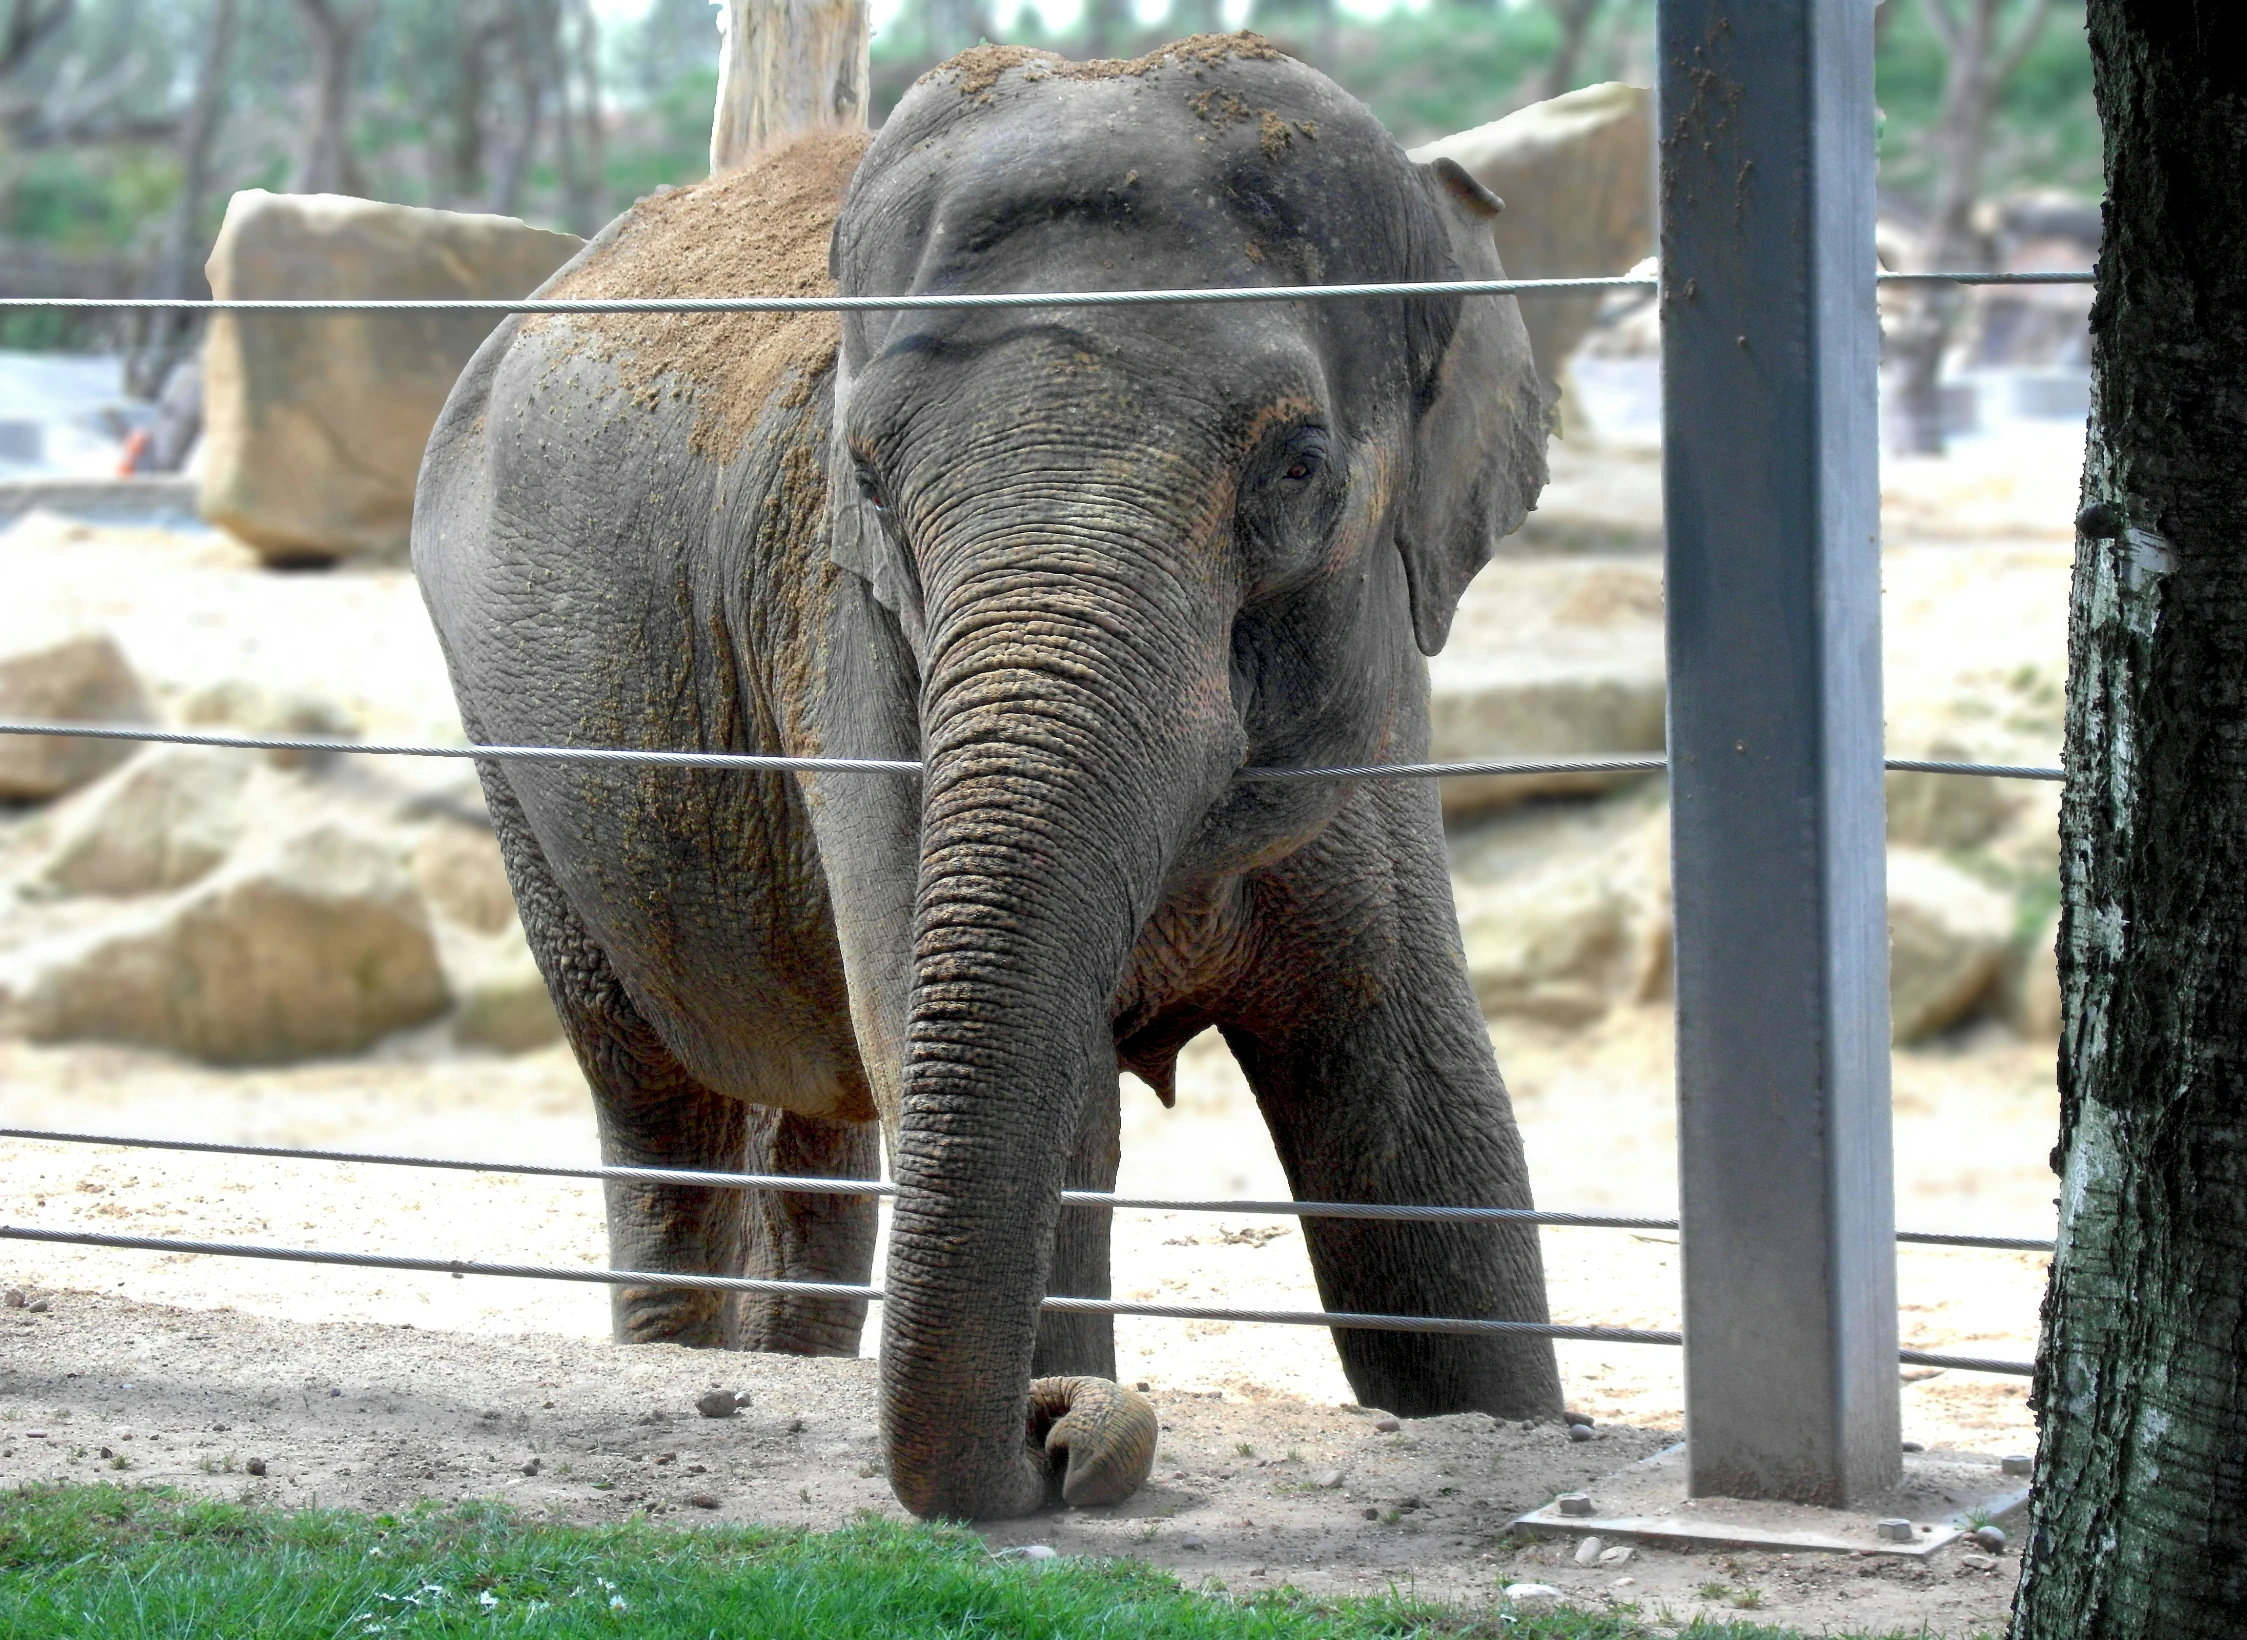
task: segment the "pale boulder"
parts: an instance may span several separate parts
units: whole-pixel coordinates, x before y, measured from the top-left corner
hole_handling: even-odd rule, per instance
[[[226,679],[195,688],[180,705],[180,716],[187,725],[233,730],[245,735],[279,739],[341,740],[355,738],[360,732],[359,722],[349,710],[324,696],[302,689],[280,688],[244,679]],[[323,751],[273,750],[264,755],[277,768],[320,767],[335,755]]]
[[[146,722],[152,714],[147,694],[119,646],[106,632],[84,632],[40,643],[0,656],[0,719],[52,722]],[[136,748],[131,742],[71,737],[0,735],[0,801],[20,802],[50,799],[84,786],[131,757]]]
[[[563,1031],[544,979],[518,927],[500,937],[481,943],[473,956],[456,965],[457,1008],[453,1024],[453,1036],[460,1045],[511,1054],[534,1050],[562,1040]]]
[[[1970,849],[1984,843],[2001,830],[2024,806],[2017,782],[1974,776],[1891,770],[1885,775],[1887,834],[1890,842],[1940,850]],[[1985,761],[1959,740],[1942,739],[1912,756],[1932,761],[1961,762]]]
[[[2027,940],[2018,943],[2008,956],[2002,994],[2004,1013],[2014,1029],[2032,1042],[2057,1042],[2062,1024],[2062,1000],[2056,957],[2061,915],[2056,908]]]
[[[512,926],[516,913],[510,885],[496,838],[483,828],[448,822],[434,826],[417,842],[410,862],[414,878],[431,909],[438,917],[481,935],[495,935]]]
[[[318,562],[355,554],[394,556],[404,552],[422,450],[455,378],[499,318],[488,312],[217,315],[210,329],[204,360],[206,426],[200,492],[202,514],[274,562]],[[215,296],[229,298],[519,298],[530,294],[582,246],[576,237],[532,228],[512,218],[448,212],[327,195],[278,195],[252,189],[233,196],[206,268]]]
[[[1963,1019],[1987,998],[1999,976],[2014,929],[2015,914],[2012,900],[1928,851],[1899,847],[1888,850],[1888,902],[1891,948],[1891,1016],[1893,1041],[1901,1045],[1925,1038]]]
[[[392,844],[354,829],[324,822],[243,855],[196,886],[96,929],[34,945],[14,955],[0,984],[0,1026],[35,1040],[112,1040],[166,1049],[221,1063],[277,1062],[360,1050],[388,1032],[432,1019],[448,1006],[447,988],[425,909]]]
[[[1440,762],[1518,761],[1623,754],[1660,755],[1665,739],[1665,656],[1660,576],[1640,560],[1587,558],[1497,560],[1485,568],[1463,595],[1445,651],[1430,660],[1430,760]],[[1629,776],[1567,772],[1527,776],[1460,777],[1442,781],[1439,794],[1447,821],[1537,795],[1603,792]]]
[[[56,817],[53,844],[26,884],[34,894],[132,896],[172,891],[196,881],[222,863],[246,829],[244,790],[251,771],[250,759],[242,753],[163,745],[149,750],[72,798]]]
[[[1520,279],[1623,275],[1654,251],[1652,92],[1612,82],[1584,88],[1518,110],[1495,122],[1437,140],[1411,152],[1416,161],[1451,158],[1506,203],[1492,230],[1506,274]],[[1534,296],[1519,303],[1540,374],[1552,383],[1597,317],[1602,293]]]
[[[1484,882],[1467,872],[1454,878],[1454,896],[1471,986],[1486,1017],[1524,1017],[1563,1027],[1589,1024],[1618,1003],[1647,1000],[1660,992],[1669,975],[1671,916],[1666,809],[1632,817],[1592,812],[1575,832],[1549,839],[1526,867]]]

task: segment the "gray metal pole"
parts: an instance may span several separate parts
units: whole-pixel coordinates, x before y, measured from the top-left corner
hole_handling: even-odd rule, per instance
[[[1677,932],[1678,1084],[1688,1446],[1693,1493],[1845,1506],[1895,1481],[1900,1467],[1887,989],[1879,608],[1872,55],[1870,0],[1661,0],[1658,14],[1671,788]]]

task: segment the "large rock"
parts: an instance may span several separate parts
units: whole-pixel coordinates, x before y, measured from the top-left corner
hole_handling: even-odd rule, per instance
[[[1902,1045],[1923,1039],[1961,1020],[1988,997],[2001,971],[2015,929],[2014,902],[1932,853],[1898,846],[1887,851],[1888,903],[1891,944],[1891,1012],[1893,1041]]]
[[[2050,1043],[2057,1041],[2062,1024],[2063,1002],[2057,970],[2057,946],[2060,930],[2060,912],[2055,908],[2026,939],[2017,942],[2007,958],[2001,996],[2005,1016],[2017,1031],[2031,1041]]]
[[[1661,582],[1653,567],[1626,559],[1500,559],[1485,567],[1463,597],[1446,649],[1429,663],[1432,761],[1512,761],[1620,754],[1660,755],[1665,739],[1665,672]],[[1443,812],[1451,820],[1530,796],[1604,791],[1628,776],[1564,773],[1533,776],[1464,777],[1442,781]]]
[[[1588,1023],[1619,1002],[1647,1000],[1658,992],[1669,973],[1670,913],[1666,809],[1642,812],[1627,804],[1590,807],[1567,823],[1525,825],[1510,846],[1504,827],[1462,847],[1453,885],[1471,985],[1486,1016],[1526,1017],[1562,1027]],[[1477,853],[1523,855],[1519,863],[1475,859]]]
[[[206,684],[190,692],[180,704],[180,718],[188,725],[231,729],[246,735],[283,739],[352,739],[360,733],[360,723],[346,708],[322,696],[300,689],[279,688],[246,679],[226,679]],[[288,769],[325,767],[337,754],[321,751],[273,750],[264,754],[274,767]]]
[[[1495,122],[1413,149],[1414,160],[1453,159],[1506,203],[1492,230],[1506,271],[1514,279],[1622,275],[1654,251],[1652,93],[1612,81],[1578,90],[1519,110]],[[1519,302],[1539,370],[1548,382],[1558,382],[1561,367],[1597,317],[1601,295],[1535,295]]]
[[[416,882],[432,911],[442,919],[484,936],[500,933],[515,922],[516,909],[498,843],[490,830],[446,821],[430,828],[415,847],[410,864]]]
[[[0,656],[0,719],[70,722],[147,722],[152,712],[144,689],[113,637],[99,632],[77,634]],[[136,748],[131,742],[64,737],[0,735],[0,801],[46,800],[83,786],[131,757]]]
[[[194,882],[222,863],[246,829],[244,790],[252,767],[246,754],[189,747],[157,747],[75,796],[56,818],[55,841],[27,884],[35,893],[128,896],[170,891]]]
[[[35,945],[15,955],[0,986],[0,1026],[37,1040],[101,1039],[136,1043],[229,1063],[273,1062],[359,1050],[388,1032],[433,1018],[448,1006],[447,988],[425,909],[391,845],[335,824],[319,824],[246,856],[195,886],[121,921]]]
[[[518,928],[506,936],[484,943],[457,983],[458,1005],[453,1024],[454,1039],[464,1046],[513,1054],[528,1051],[562,1040],[563,1030],[543,977]]]
[[[1673,961],[1667,807],[1642,810],[1628,798],[1550,812],[1497,817],[1453,837],[1454,893],[1471,984],[1486,1015],[1526,1017],[1561,1026],[1589,1023],[1619,1003],[1652,1000],[1667,988]],[[1987,1002],[2002,1001],[2023,1030],[2040,1035],[2056,1029],[2057,990],[2050,976],[2051,927],[2019,959],[2013,900],[1926,850],[1892,847],[1888,853],[1892,1027],[1897,1044],[1919,1041],[1962,1020]],[[2010,959],[2022,972],[1997,996]]]
[[[453,381],[498,317],[479,313],[218,315],[205,349],[205,435],[200,502],[204,515],[274,561],[322,561],[354,553],[393,555],[404,552],[421,452]],[[254,189],[233,195],[206,270],[217,298],[517,298],[529,294],[580,248],[576,237],[532,228],[512,218],[455,213],[324,195],[277,195]]]

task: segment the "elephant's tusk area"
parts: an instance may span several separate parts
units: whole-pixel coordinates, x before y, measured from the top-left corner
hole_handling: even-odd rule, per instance
[[[1042,1444],[1046,1460],[1059,1477],[1061,1500],[1072,1507],[1118,1504],[1133,1495],[1149,1477],[1156,1451],[1159,1423],[1151,1401],[1137,1392],[1096,1376],[1035,1379],[1030,1387],[1030,1436],[1033,1444]]]

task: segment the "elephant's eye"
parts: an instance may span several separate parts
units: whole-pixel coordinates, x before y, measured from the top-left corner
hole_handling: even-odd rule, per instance
[[[862,495],[877,513],[886,515],[889,509],[878,479],[869,464],[861,460],[856,465],[856,476]]]
[[[1323,430],[1314,427],[1296,430],[1279,452],[1275,462],[1278,483],[1291,489],[1299,489],[1310,484],[1322,472],[1326,458],[1326,437]]]

